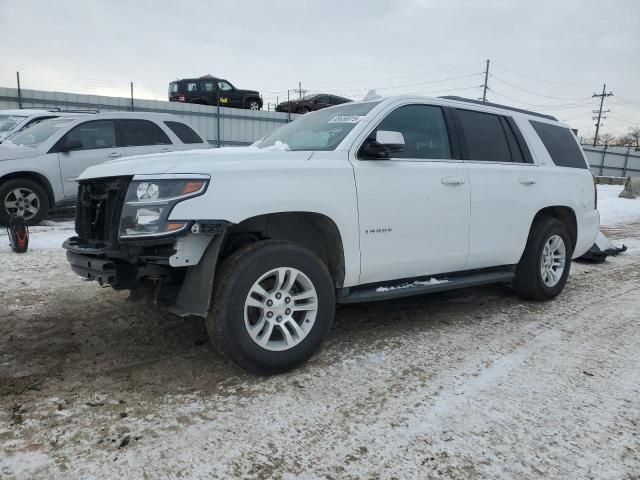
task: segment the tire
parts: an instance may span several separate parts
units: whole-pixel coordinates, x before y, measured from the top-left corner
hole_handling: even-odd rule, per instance
[[[536,221],[533,225],[522,257],[517,267],[513,285],[518,294],[527,299],[542,301],[553,299],[561,293],[566,283],[570,271],[573,248],[567,229],[564,224],[554,218],[547,217]],[[553,257],[545,254],[545,248],[548,244],[552,253]],[[553,266],[559,263],[562,256],[564,261],[561,268]],[[553,270],[555,274],[544,274],[543,270]],[[545,268],[545,256],[547,264],[548,268]],[[564,255],[561,254],[562,246],[564,250]],[[554,243],[559,238],[561,242]]]
[[[255,98],[251,98],[246,101],[245,109],[255,110],[260,110],[260,104],[259,99]]]
[[[14,178],[5,182],[0,185],[0,224],[4,225],[8,225],[9,219],[11,213],[24,217],[26,225],[31,226],[36,225],[45,218],[48,213],[49,207],[49,199],[47,194],[43,187],[38,183],[28,178]]]
[[[291,370],[309,359],[318,349],[330,330],[335,315],[335,291],[332,279],[325,264],[312,252],[303,246],[290,242],[269,240],[252,243],[240,248],[224,261],[214,282],[212,309],[205,322],[211,340],[215,348],[239,366],[258,374],[273,374]],[[278,283],[284,282],[285,288],[290,282],[293,272],[297,272],[292,288],[278,289]],[[286,306],[293,306],[301,311],[294,312]],[[256,294],[262,286],[264,295]],[[313,293],[317,310],[313,310]],[[296,322],[299,328],[293,328],[292,320]],[[308,298],[296,300],[295,296]],[[278,268],[278,274],[271,275]],[[289,334],[289,339],[285,334],[285,329]]]

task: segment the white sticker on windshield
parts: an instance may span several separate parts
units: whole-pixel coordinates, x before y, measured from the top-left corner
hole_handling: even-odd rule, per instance
[[[350,115],[338,115],[329,120],[328,123],[358,123],[363,117],[364,116]]]

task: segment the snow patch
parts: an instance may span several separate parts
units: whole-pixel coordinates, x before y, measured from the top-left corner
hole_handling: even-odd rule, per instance
[[[441,284],[450,282],[445,279],[440,280],[435,278],[430,278],[429,280],[423,281],[415,281],[395,286],[385,287],[378,287],[375,292],[385,292],[400,289],[410,288],[420,286]]]
[[[619,198],[619,194],[623,191],[624,186],[616,185],[598,185],[598,209],[600,213],[600,224],[603,226],[611,226],[626,223],[640,221],[640,198],[632,199]]]

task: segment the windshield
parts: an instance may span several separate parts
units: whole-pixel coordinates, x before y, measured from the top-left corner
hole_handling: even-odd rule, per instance
[[[337,146],[364,116],[380,102],[368,102],[366,103],[347,104],[336,107],[320,110],[316,112],[307,114],[282,127],[263,139],[256,147],[262,148],[271,147],[280,142],[292,150],[334,150]]]
[[[26,118],[26,116],[14,115],[0,115],[0,133],[5,132],[12,130],[15,126]]]
[[[45,141],[62,128],[66,126],[76,119],[74,118],[55,118],[57,119],[46,120],[35,124],[9,137],[6,141],[18,145],[36,147]]]

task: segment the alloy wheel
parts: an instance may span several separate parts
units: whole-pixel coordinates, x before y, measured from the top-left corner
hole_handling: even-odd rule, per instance
[[[252,340],[262,348],[272,351],[284,351],[294,347],[304,340],[313,327],[317,315],[318,303],[318,295],[315,287],[307,275],[297,269],[289,267],[280,267],[269,271],[260,277],[250,288],[245,301],[244,312],[245,327]]]
[[[542,254],[541,261],[541,269],[542,279],[545,285],[549,287],[554,287],[561,279],[565,268],[566,260],[566,248],[565,243],[561,236],[557,235],[552,235],[545,244]]]
[[[25,187],[19,187],[9,191],[5,197],[4,202],[4,207],[9,214],[13,214],[17,216],[22,217],[26,220],[29,220],[35,217],[38,213],[40,209],[40,199],[36,193],[30,189]]]

